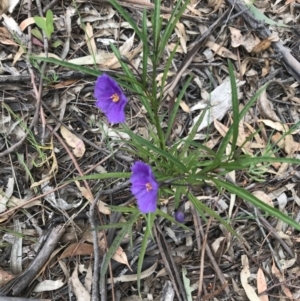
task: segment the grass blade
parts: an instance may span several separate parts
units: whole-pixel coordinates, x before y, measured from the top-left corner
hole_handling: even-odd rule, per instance
[[[244,189],[237,186],[228,182],[218,179],[213,178],[211,179],[218,187],[222,187],[224,188],[228,191],[234,194],[249,202],[256,207],[260,208],[261,209],[265,212],[270,214],[270,215],[278,218],[292,227],[293,227],[299,231],[300,231],[300,224],[281,212],[277,209],[270,206],[260,200]]]

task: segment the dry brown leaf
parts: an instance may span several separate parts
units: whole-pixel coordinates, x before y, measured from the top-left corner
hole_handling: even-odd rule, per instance
[[[262,269],[260,267],[257,272],[257,290],[258,294],[265,292],[267,289],[267,283]],[[268,295],[266,294],[259,296],[260,301],[269,301]]]
[[[97,49],[94,37],[93,29],[89,22],[86,25],[85,29],[86,31],[85,37],[88,48],[91,55],[91,56],[95,56],[97,53]]]
[[[211,7],[213,7],[213,11],[210,12],[206,17],[213,14],[218,11],[221,6],[224,2],[224,0],[209,0],[208,6]]]
[[[248,34],[244,36],[241,33],[241,31],[235,28],[231,27],[229,27],[231,34],[231,43],[232,47],[236,48],[237,47],[242,46],[250,53],[255,46],[260,43],[260,40],[256,37],[250,34]]]
[[[123,275],[118,277],[114,277],[113,280],[114,283],[119,282],[128,282],[137,281],[138,277],[137,274],[132,274],[130,275]],[[153,275],[153,274],[157,267],[157,262],[155,262],[151,267],[144,271],[140,274],[140,279],[143,279]],[[110,279],[108,279],[107,283],[111,283],[112,281],[111,277]],[[158,276],[162,276],[162,272],[161,274]],[[132,301],[131,297],[129,300]]]
[[[270,206],[274,208],[274,205],[272,200],[270,196],[268,196],[265,192],[258,190],[257,191],[253,191],[252,194],[253,195],[263,202]]]
[[[112,258],[116,261],[123,264],[127,265],[127,266],[130,270],[131,272],[132,270],[128,262],[127,256],[126,254],[120,246],[115,253]]]
[[[206,46],[213,50],[216,53],[222,57],[226,58],[230,58],[234,60],[237,60],[237,56],[226,48],[215,43],[209,40],[209,41],[206,42]]]
[[[261,301],[257,295],[253,287],[248,284],[248,279],[250,276],[250,271],[249,266],[248,259],[246,255],[242,255],[241,258],[242,269],[240,275],[241,279],[241,283],[244,289],[246,294],[250,301]]]
[[[187,113],[190,113],[190,109],[188,105],[183,101],[180,101],[180,106],[183,111]]]
[[[115,55],[112,53],[108,53],[104,51],[99,51],[95,56],[87,55],[89,56],[84,56],[67,61],[73,64],[80,65],[94,65],[95,63],[95,62],[100,65],[103,65],[108,61],[115,59]],[[59,56],[58,59],[60,59]]]
[[[259,44],[255,45],[251,51],[251,53],[256,54],[258,54],[268,49],[271,45],[271,41],[267,38],[267,39],[262,40]]]
[[[130,38],[126,40],[123,45],[119,48],[120,55],[127,57],[127,59],[129,59],[128,56],[133,45],[135,34],[133,34]],[[120,65],[116,56],[114,54],[113,58],[103,63],[103,67],[104,66],[111,69],[115,69],[120,67]]]
[[[66,257],[71,257],[79,255],[90,255],[94,253],[94,250],[93,245],[84,243],[75,243],[70,245],[64,250],[64,251],[62,255],[61,255],[59,259],[68,258]]]
[[[273,259],[272,270],[273,276],[274,274],[281,284],[282,282],[281,287],[282,289],[285,294],[290,300],[294,300],[291,292],[287,286],[285,284],[285,278],[278,269],[275,264],[274,260]]]
[[[68,145],[72,147],[73,148],[73,152],[76,157],[80,158],[84,155],[85,151],[85,145],[81,139],[80,139],[75,135],[71,133],[68,129],[63,126],[61,126],[60,129],[61,134],[66,141]]]
[[[73,291],[77,301],[90,301],[91,297],[89,293],[85,288],[81,282],[78,277],[78,265],[76,262],[76,266],[68,282],[70,291]]]
[[[77,81],[78,83],[78,79],[71,79],[69,80],[61,81],[57,84],[51,85],[52,88],[57,89],[63,89],[67,87],[69,87],[76,83]]]
[[[282,149],[289,155],[290,155],[299,150],[299,144],[295,142],[293,137],[291,134],[285,135],[279,134],[281,133],[275,133],[271,138],[272,142],[276,144]]]
[[[13,275],[1,269],[0,270],[0,287],[3,287],[6,283],[12,279],[13,279],[17,276],[15,275]]]
[[[276,114],[273,110],[271,106],[270,102],[267,97],[267,93],[265,89],[261,94],[258,99],[258,106],[262,115],[266,118],[270,119],[273,121],[280,122],[280,120]]]
[[[8,11],[9,5],[9,0],[1,0],[0,3],[0,14],[6,13]]]
[[[19,26],[21,30],[22,31],[23,31],[30,25],[35,24],[34,18],[32,17],[28,18],[27,18],[21,22]]]
[[[260,119],[256,121],[261,122],[262,122],[266,125],[272,128],[278,130],[276,131],[286,132],[288,129],[288,127],[280,122],[274,122],[270,120],[262,119]]]
[[[77,181],[75,181],[75,183],[78,188],[82,194],[83,196],[84,197],[90,202],[92,203],[94,199],[93,195],[91,195],[87,189],[85,188],[87,187],[81,186],[80,187],[80,183]]]
[[[202,12],[194,8],[194,6],[196,6],[199,4],[197,3],[193,5],[192,5],[190,1],[190,5],[187,5],[187,9],[191,11],[190,12],[193,14],[191,15],[195,15],[201,17],[202,17],[203,13],[202,15]]]
[[[185,54],[186,52],[187,54],[187,45],[186,47],[187,40],[187,36],[185,30],[184,24],[179,22],[176,23],[175,31],[180,41],[181,46]]]
[[[14,59],[12,63],[12,65],[13,67],[20,58],[24,52],[25,52],[24,47],[19,47],[18,52],[15,54]]]
[[[237,139],[237,144],[238,146],[242,146],[242,149],[245,154],[253,154],[253,152],[250,148],[250,146],[254,143],[250,144],[250,142],[245,142],[247,137],[245,134],[244,129],[243,131],[242,123],[240,123],[239,126],[239,135]],[[214,125],[216,129],[221,135],[222,137],[226,137],[225,136],[228,131],[228,127],[227,127],[220,122],[215,119],[214,121]]]

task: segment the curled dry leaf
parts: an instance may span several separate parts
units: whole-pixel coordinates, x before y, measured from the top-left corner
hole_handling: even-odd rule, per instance
[[[90,301],[90,295],[88,291],[86,289],[81,282],[78,277],[78,264],[76,264],[76,266],[72,275],[69,280],[69,289],[71,292],[72,290],[76,297],[76,300],[78,301]]]
[[[175,31],[177,35],[180,40],[180,43],[182,48],[185,54],[186,52],[187,54],[187,45],[186,47],[187,40],[187,36],[185,30],[184,24],[180,22],[177,22],[176,25]]]
[[[293,296],[290,290],[286,285],[285,276],[281,274],[281,273],[277,267],[276,266],[274,261],[273,260],[272,269],[272,274],[278,279],[281,284],[281,287],[286,296],[291,300],[295,300],[293,298]]]
[[[252,195],[253,195],[263,202],[270,206],[274,208],[274,205],[271,197],[266,194],[265,192],[258,190],[253,192],[252,191]]]
[[[123,275],[118,277],[114,277],[113,280],[114,283],[119,282],[126,282],[137,281],[138,277],[137,274],[133,274],[131,275]],[[157,262],[155,262],[151,267],[144,271],[140,274],[140,279],[143,279],[148,277],[152,275],[153,275],[154,271],[155,271],[157,266]],[[107,283],[112,283],[112,279],[108,279]]]
[[[242,269],[240,274],[241,280],[242,285],[249,300],[254,301],[261,301],[260,299],[257,295],[253,287],[249,284],[248,283],[248,279],[250,276],[250,270],[247,256],[246,255],[242,255],[241,258]]]
[[[123,264],[127,265],[127,266],[130,270],[131,272],[132,270],[128,262],[127,256],[126,254],[120,246],[115,253],[112,258],[118,262]]]
[[[82,243],[75,243],[70,245],[64,250],[64,251],[60,257],[59,259],[60,259],[77,256],[78,255],[90,255],[94,253],[94,249],[92,244]]]
[[[86,31],[86,36],[85,36],[88,48],[91,55],[91,56],[95,56],[97,53],[97,49],[94,37],[93,29],[89,22],[86,25],[85,29]]]
[[[260,267],[257,272],[257,288],[258,294],[265,292],[267,289],[267,283],[262,269]],[[269,299],[267,294],[266,294],[259,296],[260,301],[269,301]]]
[[[271,106],[270,102],[268,99],[266,90],[264,90],[260,95],[258,99],[258,106],[262,115],[266,118],[270,119],[276,122],[280,122],[280,120],[276,114],[273,110]]]
[[[216,53],[222,57],[226,58],[230,58],[234,60],[237,60],[237,56],[226,48],[215,43],[209,40],[209,41],[206,42],[206,46],[213,50]]]
[[[45,280],[36,285],[32,292],[34,292],[39,293],[37,292],[52,291],[61,288],[64,284],[64,283],[61,278],[57,280]]]
[[[68,145],[72,147],[73,148],[73,152],[76,157],[80,158],[84,155],[85,151],[85,146],[82,140],[80,139],[75,135],[71,133],[68,129],[63,126],[61,126],[60,129],[61,134],[66,141]]]
[[[246,52],[251,52],[254,47],[261,42],[260,41],[257,37],[256,37],[250,34],[248,34],[244,36],[241,34],[240,30],[237,29],[232,27],[229,27],[231,34],[231,43],[232,47],[236,48],[237,47],[242,46],[248,51]]]
[[[8,11],[9,5],[10,0],[1,0],[0,3],[0,14],[6,13]]]
[[[0,270],[0,287],[2,287],[9,281],[15,278],[16,276],[9,273],[1,269]]]
[[[262,40],[259,44],[255,45],[251,51],[251,53],[256,54],[258,54],[268,49],[271,45],[271,41],[267,38],[267,39]]]

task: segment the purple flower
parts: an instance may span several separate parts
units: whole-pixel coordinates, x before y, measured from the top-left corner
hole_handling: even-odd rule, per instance
[[[157,182],[153,173],[150,166],[142,162],[138,161],[131,167],[132,173],[130,180],[132,185],[131,191],[136,198],[138,204],[139,210],[143,213],[155,212],[157,207],[158,192],[159,186],[158,182]]]
[[[117,82],[104,73],[103,75],[98,77],[95,85],[94,96],[97,100],[95,105],[104,112],[103,113],[107,116],[108,121],[112,123],[118,123],[125,122],[125,107],[128,101],[126,97],[123,93]]]
[[[185,218],[184,213],[184,212],[180,210],[179,209],[176,213],[175,211],[175,220],[180,223],[183,223],[184,221],[184,216]]]

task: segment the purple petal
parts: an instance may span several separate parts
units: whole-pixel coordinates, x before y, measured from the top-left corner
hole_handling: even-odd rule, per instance
[[[131,169],[132,171],[132,175],[130,179],[132,185],[131,190],[134,196],[136,197],[139,209],[142,213],[155,212],[157,205],[157,201],[159,185],[156,180],[150,166],[142,162],[138,161],[133,165]]]
[[[183,223],[184,221],[184,216],[185,218],[184,213],[184,212],[180,210],[178,210],[175,214],[175,220],[180,223]]]
[[[96,105],[106,116],[111,123],[116,123],[125,122],[125,108],[128,101],[126,97],[116,82],[106,74],[104,74],[98,78],[95,85],[94,95],[96,99],[97,97]],[[116,101],[113,99],[116,98]]]

